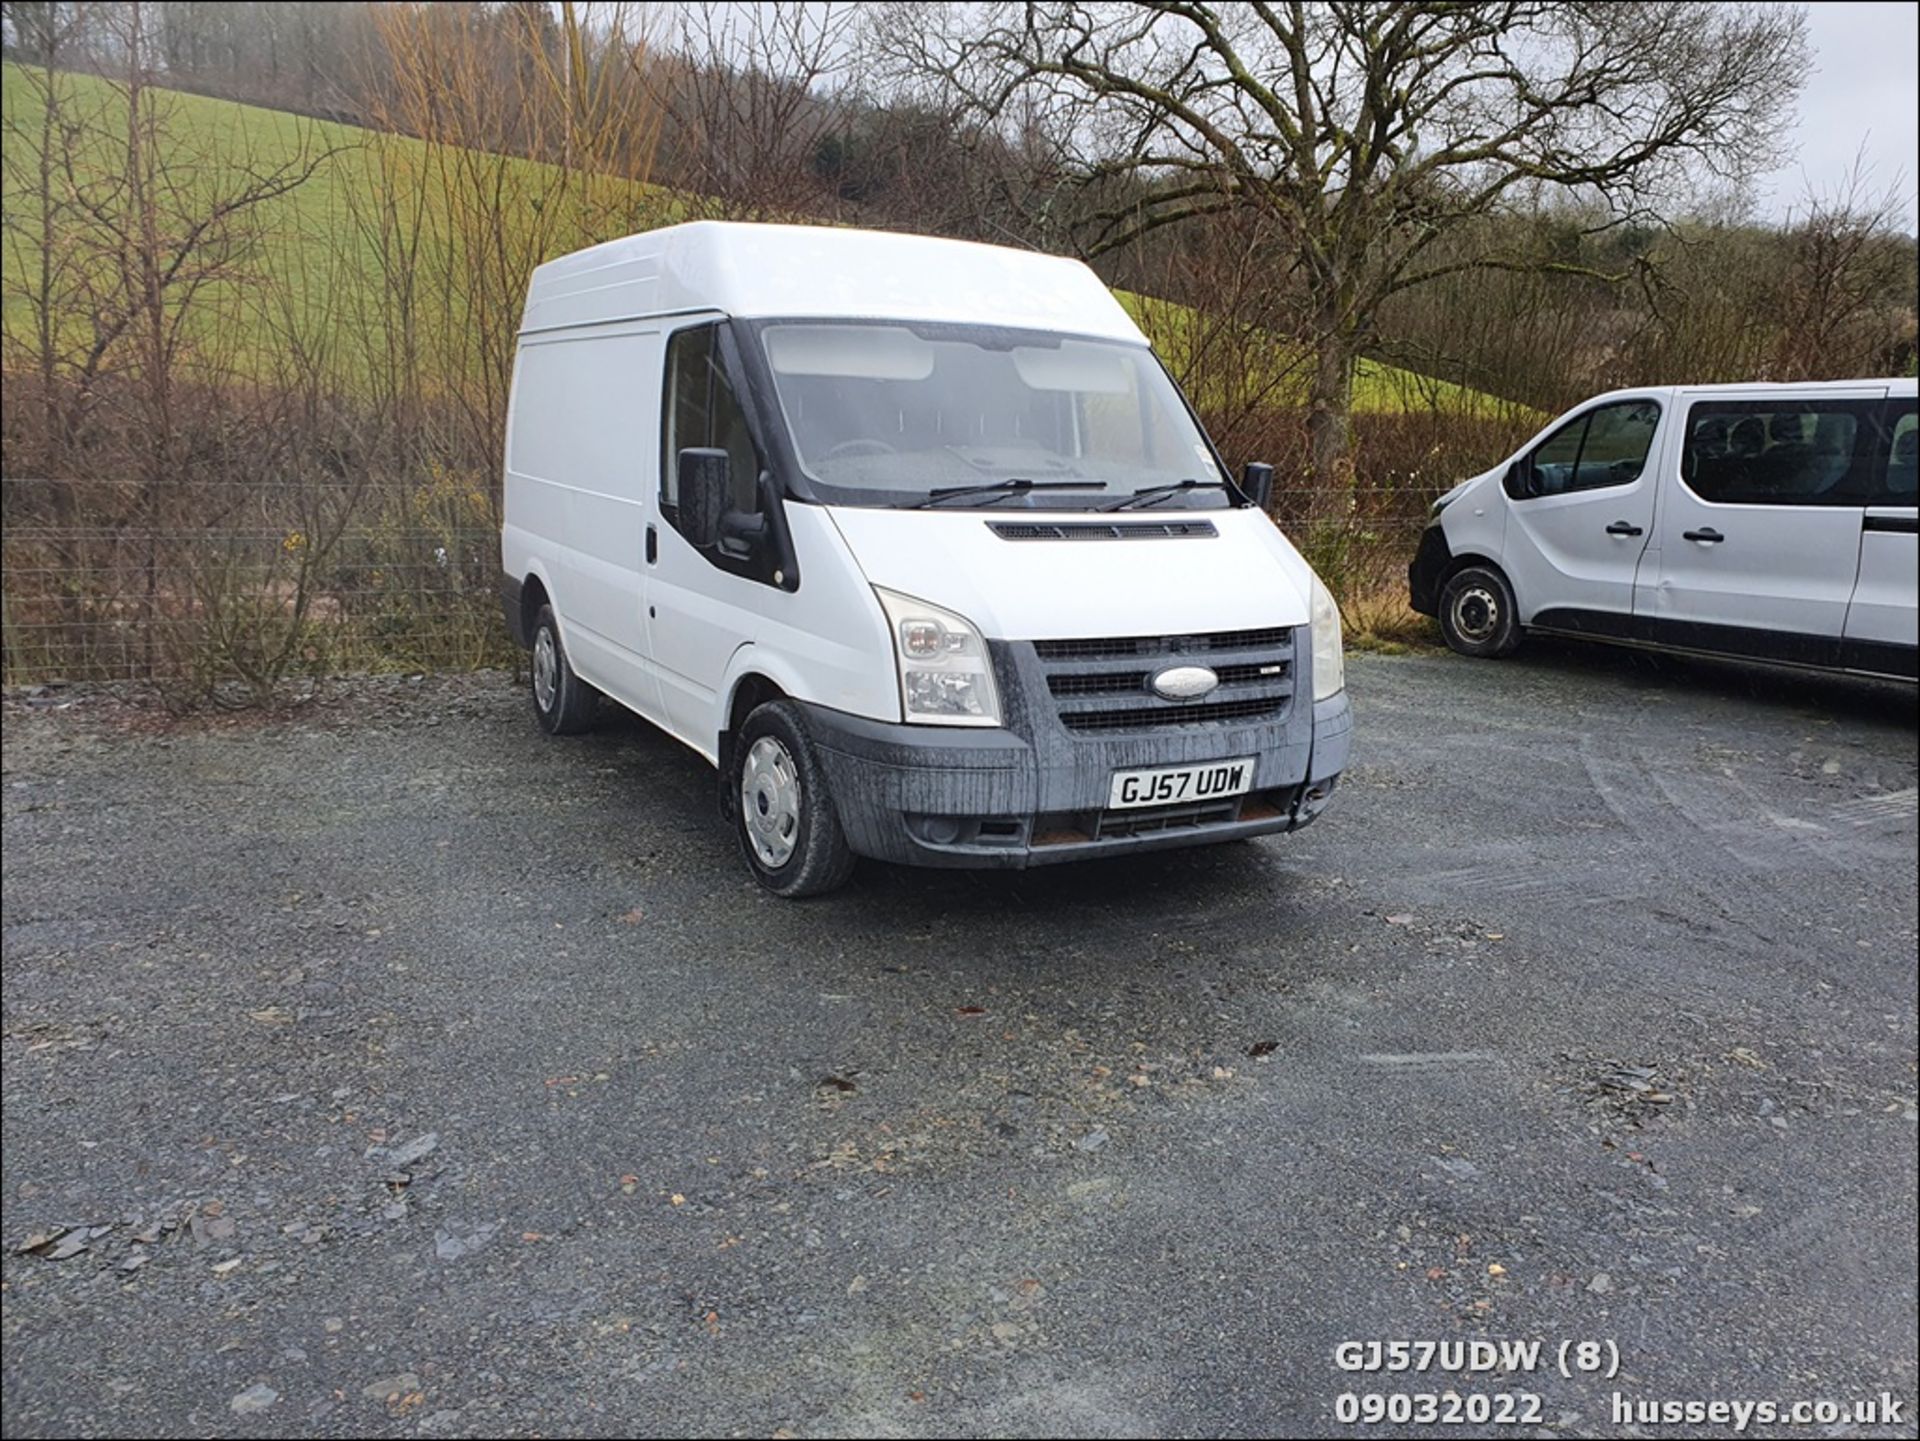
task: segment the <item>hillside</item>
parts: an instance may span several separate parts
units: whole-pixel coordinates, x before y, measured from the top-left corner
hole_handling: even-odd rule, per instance
[[[214,283],[202,299],[188,339],[216,332],[230,345],[229,362],[263,374],[283,342],[273,326],[321,337],[335,364],[351,369],[353,345],[341,330],[364,331],[353,322],[381,303],[383,278],[380,235],[383,200],[428,169],[431,152],[420,142],[253,106],[168,90],[165,94],[165,129],[187,187],[198,186],[208,196],[231,186],[242,172],[261,174],[314,155],[325,155],[309,180],[253,214],[259,237],[236,269],[273,283],[260,288],[286,298],[277,310],[245,302],[252,293],[243,277]],[[11,151],[3,194],[7,233],[0,263],[9,331],[26,324],[28,311],[19,285],[39,267],[37,197],[19,181],[20,135],[36,134],[44,111],[36,80],[8,62],[0,91]],[[1362,361],[1356,380],[1354,410],[1362,415],[1431,412],[1491,414],[1505,405],[1477,391],[1375,362]],[[673,222],[689,209],[683,198],[660,186],[614,186],[602,200],[612,233]],[[113,86],[93,76],[64,75],[63,105],[77,115],[99,114],[97,180],[122,159],[112,138],[125,131],[105,119],[119,100]],[[1177,371],[1190,312],[1171,302],[1121,291],[1117,294]],[[554,182],[550,166],[513,160],[509,176],[522,193],[537,194]],[[440,248],[451,243],[430,209],[414,216],[423,233],[400,240]],[[1281,341],[1270,348],[1278,372],[1298,350]],[[507,203],[499,212],[512,228],[517,206]],[[390,205],[386,217],[408,214],[405,203]],[[433,187],[421,185],[413,199],[431,196]],[[1279,393],[1298,394],[1290,379]]]

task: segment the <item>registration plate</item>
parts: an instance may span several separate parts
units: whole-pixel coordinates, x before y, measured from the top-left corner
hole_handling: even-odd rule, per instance
[[[1118,771],[1111,778],[1109,809],[1123,809],[1201,801],[1245,793],[1253,787],[1254,759],[1249,757],[1200,764]]]

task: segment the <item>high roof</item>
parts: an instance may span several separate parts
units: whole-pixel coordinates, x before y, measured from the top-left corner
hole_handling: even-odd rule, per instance
[[[1140,343],[1146,339],[1099,278],[1079,261],[1021,250],[908,234],[839,228],[704,221],[643,232],[560,257],[534,270],[521,329],[526,332],[645,316],[712,311],[743,318],[820,317],[958,322],[1047,330]]]

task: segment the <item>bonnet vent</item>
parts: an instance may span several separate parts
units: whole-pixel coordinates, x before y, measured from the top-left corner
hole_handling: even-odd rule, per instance
[[[1026,521],[988,522],[989,529],[1001,538],[1012,541],[1109,541],[1215,537],[1218,529],[1209,520],[1170,520],[1151,522],[1048,522]]]

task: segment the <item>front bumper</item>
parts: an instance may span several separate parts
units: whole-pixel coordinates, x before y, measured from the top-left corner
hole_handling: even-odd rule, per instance
[[[829,779],[836,811],[851,848],[861,855],[894,862],[941,867],[1015,868],[1196,845],[1299,829],[1324,810],[1347,763],[1353,724],[1345,692],[1323,703],[1301,705],[1277,724],[1210,727],[1115,739],[1020,734],[1018,730],[911,726],[863,719],[815,705],[802,706]],[[1254,787],[1247,795],[1209,804],[1116,811],[1104,809],[1113,770],[1255,756]]]
[[[1437,618],[1440,607],[1440,592],[1453,558],[1439,517],[1435,517],[1424,530],[1415,555],[1409,566],[1409,598],[1412,609],[1421,614]]]

